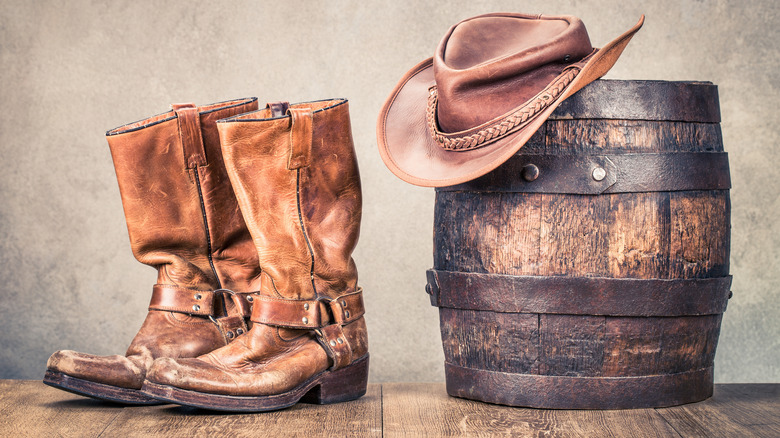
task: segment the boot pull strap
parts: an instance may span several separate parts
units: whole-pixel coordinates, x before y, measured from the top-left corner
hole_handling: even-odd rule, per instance
[[[312,108],[302,107],[300,108],[288,108],[287,113],[291,115],[290,140],[290,148],[287,169],[292,170],[299,169],[310,165],[312,149]]]
[[[203,141],[199,115],[197,107],[191,103],[183,104],[172,104],[171,107],[176,114],[178,123],[178,129],[180,140],[182,146],[186,168],[191,169],[200,166],[205,166],[207,163]]]
[[[274,118],[281,117],[286,115],[289,108],[289,103],[285,101],[281,101],[277,102],[271,102],[267,103],[266,108],[270,110],[270,117]]]

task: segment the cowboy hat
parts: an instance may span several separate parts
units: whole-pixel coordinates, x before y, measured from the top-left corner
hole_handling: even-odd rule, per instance
[[[402,180],[419,186],[440,187],[466,182],[490,172],[515,154],[533,135],[562,101],[589,83],[604,75],[614,64],[632,37],[643,25],[644,15],[634,27],[600,49],[593,48],[582,21],[574,16],[551,16],[508,13],[492,13],[467,19],[451,27],[439,44],[434,56],[418,64],[404,75],[384,104],[377,123],[378,148],[386,166]]]

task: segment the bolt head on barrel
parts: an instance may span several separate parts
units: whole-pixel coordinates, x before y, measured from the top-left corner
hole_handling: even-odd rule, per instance
[[[596,181],[602,181],[606,176],[606,171],[604,168],[600,167],[596,167],[592,172],[592,178]]]
[[[530,182],[534,181],[538,178],[540,173],[539,169],[536,165],[532,164],[526,164],[522,169],[521,174],[524,180]]]

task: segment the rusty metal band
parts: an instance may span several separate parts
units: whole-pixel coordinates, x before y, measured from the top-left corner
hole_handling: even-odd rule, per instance
[[[545,276],[519,276],[431,270],[427,271],[428,284],[426,288],[433,306],[456,309],[513,313],[626,316],[684,316],[721,314],[725,311],[730,294],[732,277],[679,279],[647,279]]]
[[[728,190],[731,186],[728,157],[726,152],[679,152],[674,153],[619,154],[601,155],[552,155],[518,154],[490,173],[472,181],[453,186],[437,188],[436,191],[509,192],[594,195],[609,193],[627,193],[714,190]]]
[[[446,391],[452,396],[506,405],[551,409],[622,409],[672,406],[704,400],[713,394],[713,367],[675,374],[644,376],[612,377],[583,377],[519,374],[468,368],[445,363]]]
[[[548,119],[609,119],[714,123],[719,123],[721,119],[717,86],[709,82],[681,82],[634,80],[596,80],[562,102]]]

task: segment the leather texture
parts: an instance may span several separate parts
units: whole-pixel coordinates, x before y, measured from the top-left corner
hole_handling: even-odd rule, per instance
[[[412,184],[429,187],[444,187],[469,181],[490,172],[515,154],[532,136],[562,101],[589,83],[604,75],[614,64],[632,37],[643,26],[644,16],[632,28],[600,49],[593,48],[583,24],[578,18],[570,16],[532,16],[523,14],[495,13],[469,18],[453,26],[441,41],[433,57],[423,61],[404,75],[383,105],[377,124],[378,148],[385,164],[396,176]]]
[[[252,326],[249,332],[228,345],[196,358],[163,358],[156,361],[147,376],[147,382],[201,393],[234,396],[270,396],[291,391],[317,375],[347,366],[368,354],[368,347],[363,305],[356,267],[351,255],[358,241],[362,207],[361,186],[351,132],[347,100],[338,99],[290,105],[284,117],[273,111],[281,105],[273,104],[260,111],[221,121],[218,125],[226,166],[257,251],[262,272],[260,291],[253,299]]]
[[[172,111],[108,131],[107,137],[115,167],[133,253],[138,260],[159,270],[157,283],[154,287],[147,317],[124,356],[98,356],[67,350],[55,352],[48,361],[48,370],[84,380],[134,390],[141,389],[147,370],[157,357],[195,357],[225,345],[232,339],[248,330],[245,319],[250,313],[246,296],[260,287],[260,270],[254,245],[242,216],[222,159],[216,120],[258,109],[256,98],[248,98],[199,107],[192,104],[173,105]]]
[[[559,17],[491,14],[474,19],[466,20],[451,28],[439,44],[433,58],[433,66],[439,97],[437,112],[437,123],[444,132],[455,132],[468,130],[509,112],[520,103],[530,100],[567,67],[578,62],[590,54],[593,49],[584,25],[580,19],[572,16]]]

